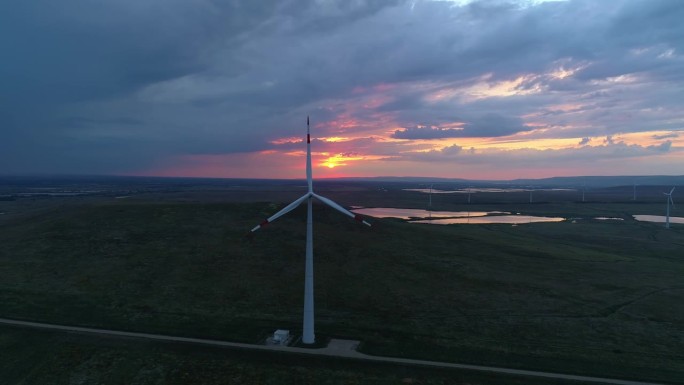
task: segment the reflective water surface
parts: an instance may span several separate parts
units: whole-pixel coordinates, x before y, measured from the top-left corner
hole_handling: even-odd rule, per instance
[[[640,221],[652,222],[659,223],[665,223],[667,217],[663,216],[649,215],[633,215],[634,219]],[[684,224],[684,217],[676,217],[670,216],[670,223],[675,223]]]
[[[538,189],[522,188],[465,188],[454,190],[444,190],[425,188],[418,188],[414,189],[403,189],[403,191],[409,191],[433,194],[452,194],[483,193],[499,193],[510,192],[549,191],[576,191],[576,189],[560,188],[542,188]]]
[[[391,208],[356,208],[351,210],[352,212],[363,215],[379,218],[383,218],[390,217],[402,219],[437,217],[443,218],[448,217],[474,217],[485,216],[491,214],[510,214],[509,212],[487,211],[431,211],[419,209]]]
[[[489,215],[491,216],[448,218],[438,219],[427,219],[410,221],[410,223],[418,223],[439,224],[443,225],[448,224],[519,224],[545,222],[560,222],[565,220],[565,218],[557,217],[544,217],[520,215]]]
[[[420,209],[394,208],[370,208],[354,207],[351,211],[358,214],[379,218],[385,218],[389,217],[407,220],[411,223],[446,224],[516,224],[550,222],[561,222],[567,219],[560,217],[551,217],[520,215],[513,215],[509,212],[495,211],[431,211]],[[654,215],[633,215],[635,220],[659,223],[665,223],[665,217]],[[592,219],[604,221],[623,221],[625,218],[611,217],[596,217]],[[684,217],[670,217],[670,222],[675,223],[684,224]],[[568,218],[572,223],[581,218]]]
[[[559,222],[565,220],[565,218],[555,217],[545,217],[521,215],[510,215],[510,212],[494,211],[431,211],[419,209],[391,208],[356,208],[352,210],[355,213],[378,218],[383,218],[390,217],[408,220],[412,223],[451,224],[489,224],[493,223],[518,224],[540,222]]]

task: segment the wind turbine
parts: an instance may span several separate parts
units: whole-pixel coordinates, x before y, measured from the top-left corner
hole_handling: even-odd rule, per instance
[[[312,185],[312,174],[309,118],[307,115],[307,144],[306,173],[308,188],[307,193],[293,202],[252,229],[252,233],[291,211],[307,200],[307,229],[306,242],[305,265],[305,286],[304,301],[303,324],[303,334],[302,341],[306,344],[312,344],[315,342],[314,323],[314,284],[312,230],[313,226],[312,213],[312,200],[315,198],[336,210],[368,226],[372,226],[360,216],[351,212],[329,199],[314,193]]]
[[[672,194],[675,189],[675,187],[673,187],[669,193],[662,193],[667,196],[666,203],[666,222],[665,227],[668,228],[670,227],[670,205],[674,206],[674,203],[672,199]]]
[[[636,182],[634,182],[633,187],[633,196],[632,200],[635,201],[636,201]]]
[[[432,198],[433,184],[430,185],[429,198],[429,203],[428,208],[429,216],[429,220],[431,220],[432,204]]]

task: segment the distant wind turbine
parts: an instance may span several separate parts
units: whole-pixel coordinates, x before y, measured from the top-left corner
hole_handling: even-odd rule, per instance
[[[429,196],[429,203],[428,208],[429,216],[429,220],[431,220],[432,202],[432,196],[433,186],[431,183],[430,187]]]
[[[307,115],[307,147],[306,170],[308,189],[307,193],[293,202],[252,229],[252,233],[291,211],[307,200],[307,227],[306,246],[305,269],[305,286],[304,303],[303,326],[303,334],[302,341],[306,344],[313,344],[315,341],[314,324],[314,284],[312,230],[313,226],[312,213],[312,200],[315,198],[336,210],[368,226],[372,225],[361,218],[362,217],[347,210],[333,201],[317,194],[313,192],[312,181],[312,174],[309,118]]]
[[[673,187],[669,193],[662,193],[667,196],[666,203],[666,222],[665,227],[668,228],[670,227],[670,206],[671,204],[674,208],[674,203],[672,199],[672,194],[675,189],[675,187]]]
[[[635,182],[634,181],[633,188],[633,199],[631,200],[636,201],[636,186],[637,186]]]

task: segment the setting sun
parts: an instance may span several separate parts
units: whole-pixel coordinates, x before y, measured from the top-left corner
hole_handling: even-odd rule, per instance
[[[336,167],[339,166],[343,166],[347,164],[343,163],[342,162],[344,158],[344,157],[340,155],[333,155],[335,156],[328,157],[326,161],[321,164],[326,167],[331,169]]]

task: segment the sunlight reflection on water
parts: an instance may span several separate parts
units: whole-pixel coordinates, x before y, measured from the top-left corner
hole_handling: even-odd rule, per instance
[[[352,212],[363,215],[379,218],[385,218],[390,217],[402,219],[421,218],[427,218],[431,216],[433,218],[460,217],[481,217],[492,214],[510,214],[510,212],[490,211],[431,211],[419,209],[391,208],[356,208],[351,210]]]
[[[528,223],[551,222],[560,222],[565,220],[565,218],[557,217],[544,217],[520,215],[493,215],[491,216],[485,216],[465,218],[461,217],[460,218],[428,219],[410,221],[410,223],[417,223],[438,224],[442,225],[449,224],[521,224]]]
[[[356,208],[351,211],[360,214],[380,218],[392,217],[407,220],[414,219],[410,223],[449,224],[489,224],[493,223],[514,224],[518,224],[540,222],[559,222],[565,220],[565,218],[557,217],[545,217],[521,215],[510,215],[510,212],[494,211],[432,211],[417,209],[393,208]]]
[[[634,219],[638,221],[642,221],[658,223],[665,223],[666,219],[666,216],[646,215],[633,215]],[[684,217],[676,217],[670,216],[670,223],[675,223],[684,224]]]
[[[386,218],[390,217],[407,220],[411,223],[444,224],[519,224],[530,223],[561,222],[566,220],[566,218],[558,217],[550,217],[519,215],[510,215],[510,212],[496,211],[431,211],[420,209],[394,208],[373,208],[353,207],[352,212],[363,215],[379,218]],[[649,215],[633,215],[634,219],[638,221],[661,223],[665,222],[665,216]],[[623,221],[623,218],[609,217],[597,217],[593,219],[604,221]],[[684,217],[670,217],[670,222],[675,223],[684,224]],[[577,219],[582,218],[570,218],[570,220]]]
[[[576,191],[576,189],[560,188],[535,189],[525,188],[465,188],[454,190],[444,190],[425,188],[416,188],[414,189],[403,189],[403,191],[418,192],[429,194],[456,194],[481,193],[503,193],[526,192],[532,191],[536,192],[547,191]]]

